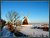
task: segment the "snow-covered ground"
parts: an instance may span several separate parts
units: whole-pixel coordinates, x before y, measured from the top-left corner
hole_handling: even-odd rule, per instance
[[[27,26],[23,25],[22,26],[18,26],[18,29],[20,29],[20,32],[31,37],[42,37],[43,34],[44,37],[48,36],[49,38],[49,31],[44,31],[40,29],[31,29],[32,26],[30,25],[25,25]]]

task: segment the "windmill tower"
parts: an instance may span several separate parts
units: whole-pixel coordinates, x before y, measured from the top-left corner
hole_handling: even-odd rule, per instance
[[[22,15],[24,16],[24,19],[22,25],[28,25],[28,15],[27,16]],[[22,13],[23,14],[23,13]],[[29,14],[29,13],[28,14]]]
[[[24,25],[28,25],[28,23],[27,16],[24,16],[23,26]]]

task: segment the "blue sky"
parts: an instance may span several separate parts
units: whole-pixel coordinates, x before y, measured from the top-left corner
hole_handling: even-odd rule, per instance
[[[48,23],[49,21],[49,7],[48,2],[17,2],[13,1],[15,2],[2,2],[1,5],[1,18],[5,20],[6,20],[5,16],[7,12],[12,11],[10,10],[18,12],[20,15],[20,16],[21,21],[25,15],[26,17],[28,15],[29,16],[28,20],[29,18],[29,21],[34,22],[38,23],[37,22],[39,23],[44,22]],[[22,14],[21,14],[23,11],[24,16]],[[29,13],[29,15],[27,14]]]

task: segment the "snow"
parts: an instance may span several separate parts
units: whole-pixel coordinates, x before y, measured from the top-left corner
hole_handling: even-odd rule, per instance
[[[32,25],[22,25],[20,29],[20,32],[31,37],[41,37],[43,34],[44,37],[48,36],[49,38],[49,32],[48,31],[44,31],[40,29],[31,29]]]

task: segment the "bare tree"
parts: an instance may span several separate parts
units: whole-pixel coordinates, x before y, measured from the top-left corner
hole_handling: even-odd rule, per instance
[[[20,16],[19,15],[16,11],[11,11],[6,14],[6,19],[10,22],[11,22],[15,23],[17,19],[19,19]]]
[[[17,20],[16,25],[17,26],[21,26],[22,24],[22,20]]]

